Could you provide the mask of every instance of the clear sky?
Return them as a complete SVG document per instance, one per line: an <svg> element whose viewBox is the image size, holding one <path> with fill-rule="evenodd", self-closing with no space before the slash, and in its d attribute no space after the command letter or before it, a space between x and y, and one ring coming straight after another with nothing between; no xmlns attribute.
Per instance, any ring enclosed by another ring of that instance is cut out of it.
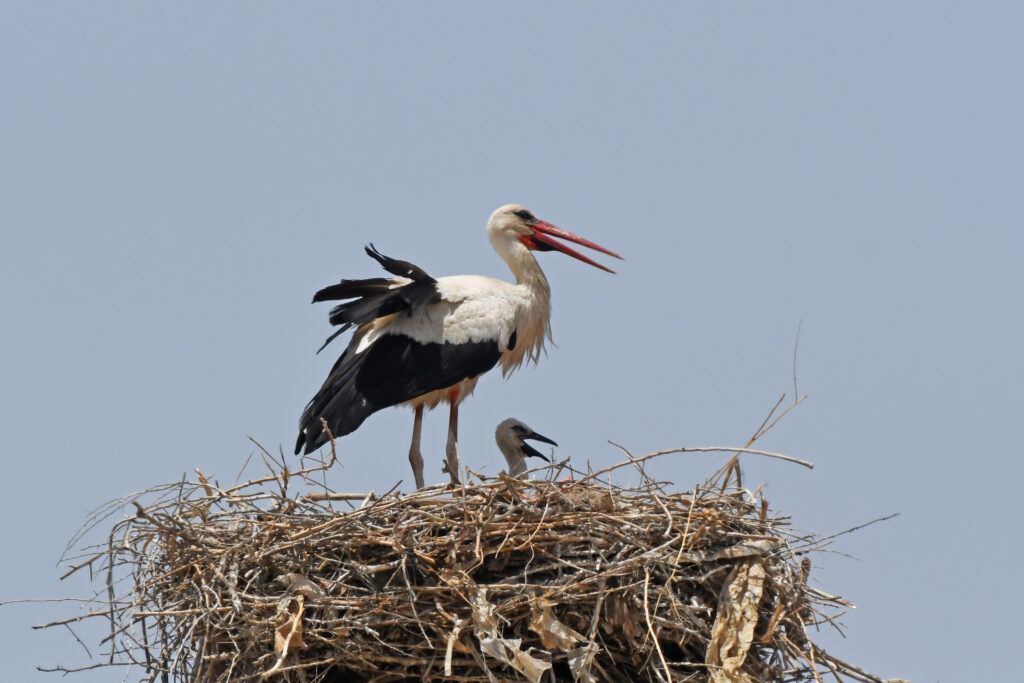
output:
<svg viewBox="0 0 1024 683"><path fill-rule="evenodd" d="M895 511L901 516L837 540L834 554L815 556L812 582L859 605L844 618L848 637L822 630L825 649L878 674L931 681L1004 680L1020 641L1023 601L1012 580L1024 558L1016 484L1024 474L1019 451L1024 361L1022 190L1024 186L1024 10L1019 3L891 3L113 3L7 2L0 12L0 428L3 461L1 599L86 594L83 581L60 582L56 559L91 507L199 469L227 483L254 449L245 436L290 450L300 414L338 352L313 353L329 332L326 305L309 306L311 292L340 278L381 274L361 248L369 242L436 275L472 273L509 277L484 235L490 211L512 201L626 256L614 277L554 253L539 255L553 288L555 347L537 367L484 378L461 412L462 459L477 470L499 471L493 427L513 415L561 443L558 454L601 467L621 459L610 439L638 454L676 446L742 445L782 392L792 392L792 349L799 324L798 383L810 395L760 445L816 462L813 472L778 461L745 459L748 485L766 484L770 502L801 528L829 534ZM406 458L412 413L388 409L343 439L336 490L387 490L400 478L412 482ZM66 631L31 632L28 625L74 613L70 605L0 607L4 678L21 681L56 680L33 670L37 664L84 664L89 658ZM686 489L722 464L720 455L693 455L662 460L653 471ZM440 482L446 415L438 410L424 421L427 481ZM110 670L78 675L77 681L112 681Z"/></svg>

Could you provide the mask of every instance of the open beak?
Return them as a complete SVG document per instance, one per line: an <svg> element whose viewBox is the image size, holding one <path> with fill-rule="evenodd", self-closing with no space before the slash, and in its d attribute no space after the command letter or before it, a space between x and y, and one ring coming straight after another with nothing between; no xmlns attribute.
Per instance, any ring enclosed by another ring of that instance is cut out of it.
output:
<svg viewBox="0 0 1024 683"><path fill-rule="evenodd" d="M526 456L538 457L550 463L550 459L535 449L530 445L525 443L525 439L529 439L539 441L555 446L559 445L552 440L536 432L531 432L527 434L523 434L521 438L524 440L522 444L522 451Z"/></svg>
<svg viewBox="0 0 1024 683"><path fill-rule="evenodd" d="M614 271L598 263L568 246L557 241L552 238L560 238L612 256L621 260L621 256L603 247L547 222L539 220L530 226L535 230L531 240L534 248L541 251L556 250L573 257L595 267L614 274Z"/></svg>

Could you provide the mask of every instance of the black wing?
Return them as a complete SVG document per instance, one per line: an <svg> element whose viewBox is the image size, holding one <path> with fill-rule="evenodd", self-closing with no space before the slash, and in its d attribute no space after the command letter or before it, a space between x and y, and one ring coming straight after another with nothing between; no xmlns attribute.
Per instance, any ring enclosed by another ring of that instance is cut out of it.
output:
<svg viewBox="0 0 1024 683"><path fill-rule="evenodd" d="M322 417L335 437L351 433L372 413L479 375L493 368L502 354L496 341L458 344L421 343L399 334L384 334L360 352L355 352L368 329L359 329L336 363L320 389L303 411L295 452L311 452L329 440L321 422ZM364 325L384 316L403 312L415 316L424 306L442 300L435 279L416 265L382 255L372 244L365 249L385 270L408 281L385 278L346 280L319 290L312 301L352 300L335 306L330 313L330 323L341 327L326 340L321 350L338 335L354 326Z"/></svg>
<svg viewBox="0 0 1024 683"><path fill-rule="evenodd" d="M425 305L440 301L440 295L436 288L436 280L422 269L410 263L382 255L372 244L365 248L367 254L379 262L385 269L393 274L413 280L406 283L390 278L344 279L340 283L323 288L314 294L313 302L354 299L336 306L330 312L329 323L341 327L327 339L317 352L323 349L335 338L353 326L367 323L384 316L405 311L415 316Z"/></svg>
<svg viewBox="0 0 1024 683"><path fill-rule="evenodd" d="M355 352L362 335L357 334L316 395L307 406L300 420L300 431L295 449L297 455L304 447L307 454L329 441L321 422L323 417L335 438L351 433L371 414L381 409L399 404L432 391L445 388L489 371L500 359L502 351L496 341L461 343L420 343L402 334L384 334L360 353Z"/></svg>

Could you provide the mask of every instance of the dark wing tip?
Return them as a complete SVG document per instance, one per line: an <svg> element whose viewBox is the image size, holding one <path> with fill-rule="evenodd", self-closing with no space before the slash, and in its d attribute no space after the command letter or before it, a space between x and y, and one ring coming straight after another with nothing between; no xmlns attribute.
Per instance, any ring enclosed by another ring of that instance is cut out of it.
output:
<svg viewBox="0 0 1024 683"><path fill-rule="evenodd" d="M346 281L342 280L341 282L322 288L313 294L312 303L342 299L351 297L345 295Z"/></svg>
<svg viewBox="0 0 1024 683"><path fill-rule="evenodd" d="M316 354L317 355L337 337L341 334L348 330L352 326L349 322L343 325L326 339L324 343L317 349Z"/></svg>
<svg viewBox="0 0 1024 683"><path fill-rule="evenodd" d="M372 242L365 249L366 253L373 258L387 271L395 275L408 278L418 282L434 283L436 280L421 268L409 262L389 257L384 255L378 251Z"/></svg>

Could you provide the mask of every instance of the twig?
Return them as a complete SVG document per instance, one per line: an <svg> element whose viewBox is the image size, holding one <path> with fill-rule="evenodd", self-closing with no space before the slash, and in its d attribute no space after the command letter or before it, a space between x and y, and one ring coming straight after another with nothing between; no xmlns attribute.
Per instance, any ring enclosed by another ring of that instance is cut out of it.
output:
<svg viewBox="0 0 1024 683"><path fill-rule="evenodd" d="M660 644L658 636L653 627L649 609L649 588L650 574L649 570L645 567L644 572L644 587L643 602L645 618L650 636L658 654L666 675L666 683L672 683L672 675Z"/></svg>
<svg viewBox="0 0 1024 683"><path fill-rule="evenodd" d="M814 467L813 463L786 455L767 451L744 448L714 446L716 447L683 447L654 452L594 472L574 482L580 484L612 471L657 457L675 453L683 454L692 453L721 452L743 453L770 457L801 465L810 469Z"/></svg>
<svg viewBox="0 0 1024 683"><path fill-rule="evenodd" d="M367 493L339 493L317 492L313 492L304 496L303 499L316 502L325 501L351 501L355 500L362 501L373 501L378 499L373 492Z"/></svg>
<svg viewBox="0 0 1024 683"><path fill-rule="evenodd" d="M798 322L798 326L794 342L792 362L792 375L794 391L793 392L794 399L800 396L797 386L797 356L800 334L802 326L802 320Z"/></svg>

